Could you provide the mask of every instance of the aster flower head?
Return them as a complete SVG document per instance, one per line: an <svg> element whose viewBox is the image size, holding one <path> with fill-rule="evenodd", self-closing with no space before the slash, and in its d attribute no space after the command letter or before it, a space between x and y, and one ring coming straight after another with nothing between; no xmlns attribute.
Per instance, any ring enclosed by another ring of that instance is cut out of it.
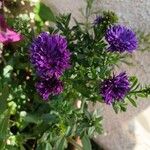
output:
<svg viewBox="0 0 150 150"><path fill-rule="evenodd" d="M100 93L103 99L106 104L111 104L116 101L120 101L123 100L126 95L130 90L130 85L128 77L125 72L123 72L118 75L117 76L113 75L114 76L108 79L106 79L101 83L100 88Z"/></svg>
<svg viewBox="0 0 150 150"><path fill-rule="evenodd" d="M110 48L109 46L108 50L113 52L116 51L120 52L124 52L126 51L131 53L132 51L133 53L133 50L137 49L138 45L138 41L135 34L132 30L127 28L127 27L119 25L115 25L113 26L108 29L107 29L105 37L106 41L110 44Z"/></svg>
<svg viewBox="0 0 150 150"><path fill-rule="evenodd" d="M96 16L96 18L93 23L95 26L101 24L103 21L103 17L101 16Z"/></svg>
<svg viewBox="0 0 150 150"><path fill-rule="evenodd" d="M67 48L67 41L63 36L55 34L53 35L47 34L49 33L43 32L45 33L41 33L33 42L30 48L30 55L31 61L34 66L36 70L38 75L42 78L46 78L44 79L50 78L54 76L57 78L58 78L62 75L65 70L69 68L70 64L70 53L68 49Z"/></svg>
<svg viewBox="0 0 150 150"><path fill-rule="evenodd" d="M49 96L53 96L58 95L61 93L62 93L63 89L63 85L61 81L58 79L54 77L51 79L45 80L41 80L37 82L35 86L36 86L36 89L39 94L44 100L48 100Z"/></svg>
<svg viewBox="0 0 150 150"><path fill-rule="evenodd" d="M7 25L5 20L3 16L1 14L0 17L0 43L6 44L20 41L22 38L20 34L16 32Z"/></svg>

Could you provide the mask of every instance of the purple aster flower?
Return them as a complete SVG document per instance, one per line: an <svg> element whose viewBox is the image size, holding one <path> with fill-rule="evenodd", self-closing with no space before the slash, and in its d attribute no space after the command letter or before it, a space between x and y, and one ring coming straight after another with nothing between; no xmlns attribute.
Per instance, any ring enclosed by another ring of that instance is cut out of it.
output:
<svg viewBox="0 0 150 150"><path fill-rule="evenodd" d="M100 88L100 94L101 94L103 99L106 104L112 104L113 102L123 100L126 95L129 91L130 89L130 85L129 80L125 72L120 73L119 75L115 76L115 75L112 77L108 79L106 79L101 83Z"/></svg>
<svg viewBox="0 0 150 150"><path fill-rule="evenodd" d="M106 41L110 44L110 48L109 46L108 50L113 52L114 51L125 52L123 51L133 52L133 50L137 49L138 45L138 41L135 34L132 30L129 29L124 26L119 25L115 25L113 26L108 29L107 29L105 37Z"/></svg>
<svg viewBox="0 0 150 150"><path fill-rule="evenodd" d="M48 96L52 96L59 95L61 92L62 94L63 89L63 85L61 81L58 79L54 77L48 80L42 80L36 83L36 87L37 91L44 100L46 100L50 97Z"/></svg>
<svg viewBox="0 0 150 150"><path fill-rule="evenodd" d="M68 49L67 48L67 41L63 36L54 34L55 35L51 35L45 32L43 33L41 33L33 42L30 48L30 53L31 61L35 68L36 68L37 74L42 78L46 78L44 79L50 78L54 76L57 78L58 78L62 75L65 70L69 68L70 64L70 53Z"/></svg>
<svg viewBox="0 0 150 150"><path fill-rule="evenodd" d="M101 16L96 16L96 18L93 23L94 25L98 25L102 23L103 21L103 17Z"/></svg>

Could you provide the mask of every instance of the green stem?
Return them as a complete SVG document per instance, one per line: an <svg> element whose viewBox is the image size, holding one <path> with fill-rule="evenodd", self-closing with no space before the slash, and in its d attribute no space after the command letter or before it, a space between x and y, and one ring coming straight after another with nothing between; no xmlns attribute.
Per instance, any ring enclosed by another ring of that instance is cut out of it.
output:
<svg viewBox="0 0 150 150"><path fill-rule="evenodd" d="M3 55L1 55L1 58L5 66L7 64L5 58L4 59Z"/></svg>
<svg viewBox="0 0 150 150"><path fill-rule="evenodd" d="M86 100L84 98L81 105L81 109L83 112L84 108L85 104L86 104Z"/></svg>
<svg viewBox="0 0 150 150"><path fill-rule="evenodd" d="M146 93L149 91L150 91L150 88L146 88L146 89L135 91L130 92L129 94L133 94ZM150 95L150 92L149 93Z"/></svg>

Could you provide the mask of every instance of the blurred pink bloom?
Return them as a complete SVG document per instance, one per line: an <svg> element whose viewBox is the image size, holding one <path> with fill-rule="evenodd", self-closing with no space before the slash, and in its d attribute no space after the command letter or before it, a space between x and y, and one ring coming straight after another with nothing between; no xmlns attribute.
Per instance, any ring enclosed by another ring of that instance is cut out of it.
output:
<svg viewBox="0 0 150 150"><path fill-rule="evenodd" d="M0 43L6 44L15 42L20 41L22 37L21 36L20 34L16 32L12 29L9 27L8 26L6 23L5 19L4 19L3 15L0 15Z"/></svg>
<svg viewBox="0 0 150 150"><path fill-rule="evenodd" d="M2 4L4 3L0 2L0 9L2 9Z"/></svg>

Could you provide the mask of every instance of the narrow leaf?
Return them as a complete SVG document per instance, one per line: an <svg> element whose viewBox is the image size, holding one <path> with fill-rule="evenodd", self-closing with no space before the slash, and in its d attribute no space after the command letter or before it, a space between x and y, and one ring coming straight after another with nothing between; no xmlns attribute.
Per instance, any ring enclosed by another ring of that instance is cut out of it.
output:
<svg viewBox="0 0 150 150"><path fill-rule="evenodd" d="M56 146L57 148L55 149L60 150L64 150L65 146L66 139L64 138L66 137L61 137L63 138L59 138L61 139L59 140L57 145Z"/></svg>
<svg viewBox="0 0 150 150"><path fill-rule="evenodd" d="M50 143L46 143L46 145L45 150L52 150L52 145L51 147Z"/></svg>
<svg viewBox="0 0 150 150"><path fill-rule="evenodd" d="M84 150L92 150L92 149L91 145L90 140L86 134L82 137L81 141L82 139L83 149Z"/></svg>
<svg viewBox="0 0 150 150"><path fill-rule="evenodd" d="M4 149L6 142L8 130L8 125L9 117L8 112L4 112L7 114L4 114L4 115L0 117L0 149Z"/></svg>
<svg viewBox="0 0 150 150"><path fill-rule="evenodd" d="M137 107L137 104L135 100L130 97L127 97L131 104L135 107Z"/></svg>
<svg viewBox="0 0 150 150"><path fill-rule="evenodd" d="M1 93L2 95L0 97L0 114L2 114L7 108L7 100L9 93L9 89L7 85L2 89Z"/></svg>

